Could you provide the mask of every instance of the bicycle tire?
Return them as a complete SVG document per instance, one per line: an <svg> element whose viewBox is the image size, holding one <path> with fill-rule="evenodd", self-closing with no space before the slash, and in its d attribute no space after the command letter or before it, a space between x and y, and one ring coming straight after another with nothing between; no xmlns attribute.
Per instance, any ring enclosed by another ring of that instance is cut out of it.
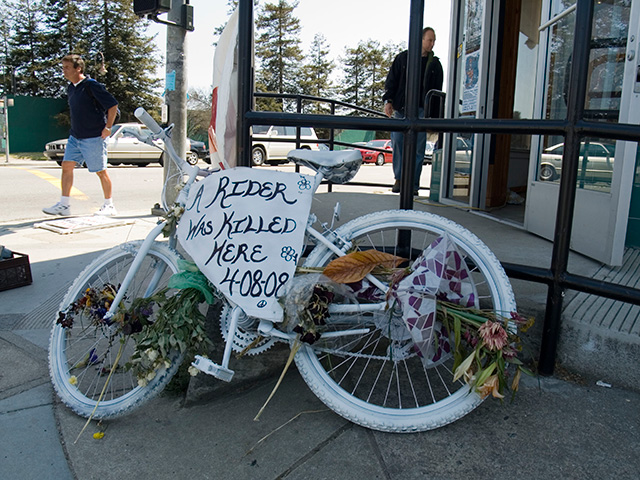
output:
<svg viewBox="0 0 640 480"><path fill-rule="evenodd" d="M340 415L356 424L376 430L388 432L414 432L434 429L455 421L473 410L482 402L482 398L461 380L453 382L452 355L424 367L418 356L404 358L393 349L392 330L376 328L355 341L352 336L325 340L321 338L311 345L304 343L295 358L298 369L307 384L323 403ZM478 237L463 227L449 220L430 213L401 210L373 213L353 220L337 229L337 236L351 241L358 249L365 250L374 246L384 245L389 253L395 253L395 236L398 230L411 230L411 245L418 250L423 250L438 236L447 233L456 244L468 265L482 301L480 308L491 308L500 313L515 311L515 300L509 280L496 257ZM309 267L323 267L336 255L320 244L310 254L305 263ZM355 325L352 317L346 329L357 328L360 321L370 327L376 323L371 313L359 314ZM366 354L363 345L367 342L372 346L376 341L382 344L375 354ZM334 322L336 330L340 328L338 318L327 320L328 325Z"/></svg>
<svg viewBox="0 0 640 480"><path fill-rule="evenodd" d="M167 384L176 372L185 355L177 352L171 356L169 368L158 369L155 377L144 386L140 386L134 373L123 368L133 352L133 341L124 336L120 330L115 332L103 324L97 325L93 324L81 314L76 314L71 327L64 328L55 321L51 333L49 351L49 368L53 385L62 402L79 415L89 418L93 412L93 418L100 419L112 418L129 413L159 393ZM60 306L60 311L64 311L72 303L82 296L88 287L102 288L106 282L119 287L143 241L134 241L117 246L98 257L84 269L70 287ZM150 295L166 287L169 277L178 271L179 254L164 243L154 242L129 287L124 301L126 305L133 299ZM118 365L108 384L104 398L98 402L101 393L110 371L121 345L120 340L126 340ZM163 267L160 277L151 292L146 291L158 267ZM69 380L74 377L74 386Z"/></svg>

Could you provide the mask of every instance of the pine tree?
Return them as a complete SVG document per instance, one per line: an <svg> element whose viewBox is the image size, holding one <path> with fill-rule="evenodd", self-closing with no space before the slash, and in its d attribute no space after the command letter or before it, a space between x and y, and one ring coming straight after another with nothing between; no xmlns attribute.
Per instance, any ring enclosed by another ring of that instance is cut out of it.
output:
<svg viewBox="0 0 640 480"><path fill-rule="evenodd" d="M9 58L9 43L10 33L9 24L7 19L8 13L8 6L3 2L0 6L0 65L2 68L2 76L0 76L0 93L3 95L10 93L11 77L12 71L9 66L8 62Z"/></svg>
<svg viewBox="0 0 640 480"><path fill-rule="evenodd" d="M384 63L384 53L381 48L379 42L370 39L361 45L364 52L364 62L366 74L364 97L361 101L361 105L367 108L375 110L382 110L382 96L384 92L384 83L388 72L388 68Z"/></svg>
<svg viewBox="0 0 640 480"><path fill-rule="evenodd" d="M66 54L84 52L88 51L88 45L86 41L86 37L82 34L84 25L87 25L86 1L70 0L47 0L46 4L45 17L41 27L44 33L44 43L42 52L43 60L43 72L49 80L42 95L49 97L63 97L66 93L67 80L62 76L60 61Z"/></svg>
<svg viewBox="0 0 640 480"><path fill-rule="evenodd" d="M8 43L8 54L6 60L6 67L9 73L5 79L5 90L18 95L37 95L43 90L47 80L42 71L43 62L42 53L44 38L40 26L43 18L44 0L10 0L7 4L6 12L7 16L4 20L8 22L8 28L11 33Z"/></svg>
<svg viewBox="0 0 640 480"><path fill-rule="evenodd" d="M402 49L401 45L389 43L383 47L376 41L370 39L365 42L361 40L356 48L345 48L345 56L341 58L344 77L343 87L340 92L343 100L348 103L378 111L382 111L382 96L384 92L384 84L389 70L394 58Z"/></svg>
<svg viewBox="0 0 640 480"><path fill-rule="evenodd" d="M259 33L256 44L256 57L259 61L258 72L256 76L256 90L279 93L296 93L300 90L297 81L302 55L299 45L300 21L291 14L298 4L297 0L289 4L286 0L279 0L278 3L266 3L257 17L256 24ZM264 109L283 110L283 102L259 102Z"/></svg>
<svg viewBox="0 0 640 480"><path fill-rule="evenodd" d="M66 54L75 53L82 55L86 64L85 73L105 84L118 101L122 116L121 121L133 120L133 112L139 105L152 110L158 107L159 101L153 90L162 82L153 76L160 62L155 56L155 48L150 38L144 34L146 23L133 13L131 0L11 0L3 13L12 12L12 16L5 15L2 19L9 33L6 51L6 72L1 79L5 91L10 91L13 76L17 94L37 96L65 97L67 83L61 72L61 60ZM106 65L106 72L102 72L103 57Z"/></svg>
<svg viewBox="0 0 640 480"><path fill-rule="evenodd" d="M310 52L307 58L307 63L301 68L301 85L302 93L313 96L327 98L332 97L333 87L330 77L336 64L328 58L329 52L329 48L326 38L321 34L316 34L310 48ZM328 105L324 103L315 103L312 108L312 113L329 113L330 110Z"/></svg>
<svg viewBox="0 0 640 480"><path fill-rule="evenodd" d="M340 59L342 63L343 77L342 88L340 92L343 101L361 107L365 97L367 69L366 68L365 53L361 42L356 48L345 47L345 56Z"/></svg>
<svg viewBox="0 0 640 480"><path fill-rule="evenodd" d="M84 53L88 66L86 72L105 85L118 101L122 115L121 122L134 120L133 113L140 105L149 111L159 107L159 99L153 92L161 83L161 79L153 78L149 75L156 70L160 62L154 55L154 48L150 37L144 36L144 22L135 15L131 7L131 0L88 0L87 21L84 31L88 42ZM104 56L106 72L101 72L102 56Z"/></svg>

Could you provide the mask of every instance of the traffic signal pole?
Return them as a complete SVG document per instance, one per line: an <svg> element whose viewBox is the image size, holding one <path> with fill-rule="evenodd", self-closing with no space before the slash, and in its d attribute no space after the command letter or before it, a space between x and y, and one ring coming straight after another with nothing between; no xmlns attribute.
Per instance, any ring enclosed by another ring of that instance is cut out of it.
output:
<svg viewBox="0 0 640 480"><path fill-rule="evenodd" d="M184 158L188 149L187 140L187 68L186 61L187 44L186 31L194 31L193 20L193 7L189 5L189 0L134 0L133 4L134 12L155 22L167 25L166 48L166 69L164 97L168 112L168 123L174 125L172 136L172 142L177 154ZM164 166L164 179L167 186L165 199L168 207L175 203L178 193L174 187L180 182L181 178L177 169L169 159L165 157ZM167 13L167 20L159 19L158 15ZM167 183L167 178L172 179Z"/></svg>
<svg viewBox="0 0 640 480"><path fill-rule="evenodd" d="M167 25L166 48L166 79L165 102L168 108L168 118L169 124L174 123L174 128L172 134L173 145L178 155L185 158L188 147L187 142L187 65L186 61L187 55L187 41L186 34L187 30ZM164 179L171 178L176 179L166 190L166 197L167 205L171 206L175 201L177 194L176 189L171 187L176 186L180 179L176 174L176 166L167 159L164 163ZM178 25L182 24L182 20L184 0L172 0L171 9L167 14L167 20Z"/></svg>

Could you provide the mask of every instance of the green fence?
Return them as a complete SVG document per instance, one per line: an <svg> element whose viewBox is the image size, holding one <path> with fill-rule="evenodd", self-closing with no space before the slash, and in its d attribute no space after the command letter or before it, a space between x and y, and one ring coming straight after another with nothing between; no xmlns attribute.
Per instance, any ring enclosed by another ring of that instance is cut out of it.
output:
<svg viewBox="0 0 640 480"><path fill-rule="evenodd" d="M9 126L9 143L10 153L33 152L43 151L46 143L50 141L68 137L68 126L60 126L54 117L68 108L66 99L58 99L21 96L14 96L14 106L8 108Z"/></svg>
<svg viewBox="0 0 640 480"><path fill-rule="evenodd" d="M375 131L355 130L344 130L335 136L335 140L347 143L351 143L354 144L360 142L366 142L375 139ZM338 150L345 147L336 148L334 149Z"/></svg>

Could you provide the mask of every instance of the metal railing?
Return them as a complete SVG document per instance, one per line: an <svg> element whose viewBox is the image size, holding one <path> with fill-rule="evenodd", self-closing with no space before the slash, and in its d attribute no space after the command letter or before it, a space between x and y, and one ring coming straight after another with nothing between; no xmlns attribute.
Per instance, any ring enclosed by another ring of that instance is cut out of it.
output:
<svg viewBox="0 0 640 480"><path fill-rule="evenodd" d="M412 0L410 10L409 57L407 72L407 106L405 119L371 118L293 113L257 112L252 110L253 84L245 80L252 78L251 61L252 57L253 11L253 0L240 0L239 69L238 142L239 164L249 166L251 143L248 133L250 124L271 124L301 126L312 124L317 128L337 128L392 131L402 131L405 135L405 159L415 159L415 139L418 131L503 134L562 135L565 140L559 195L551 261L549 268L509 263L502 264L510 277L546 284L548 289L538 369L542 375L551 375L554 371L560 327L564 290L571 289L633 304L640 305L640 290L569 273L568 264L570 242L576 194L580 144L583 138L591 136L637 142L640 138L640 126L628 124L607 124L586 120L584 106L593 14L593 0L577 0L574 42L567 103L568 117L563 120L461 119L424 119L418 117L418 104L421 31L425 0ZM403 168L400 208L410 210L413 206L411 168Z"/></svg>

